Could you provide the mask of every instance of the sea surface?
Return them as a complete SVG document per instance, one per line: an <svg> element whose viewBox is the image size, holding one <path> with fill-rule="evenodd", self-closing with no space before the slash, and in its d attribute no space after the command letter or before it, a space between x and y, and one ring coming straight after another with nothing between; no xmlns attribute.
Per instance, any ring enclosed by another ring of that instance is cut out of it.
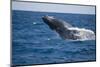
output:
<svg viewBox="0 0 100 67"><path fill-rule="evenodd" d="M62 19L68 22L72 25L76 27L84 28L92 30L96 33L95 27L96 21L95 16L97 15L81 14L75 14L63 13L59 13L41 12L27 11L13 10L12 13L12 64L14 65L18 65L41 64L61 63L78 62L91 61L95 61L96 59L96 40L92 40L78 41L72 41L64 40L55 32L48 27L43 21L41 17L47 15L52 16L56 16L54 17Z"/></svg>

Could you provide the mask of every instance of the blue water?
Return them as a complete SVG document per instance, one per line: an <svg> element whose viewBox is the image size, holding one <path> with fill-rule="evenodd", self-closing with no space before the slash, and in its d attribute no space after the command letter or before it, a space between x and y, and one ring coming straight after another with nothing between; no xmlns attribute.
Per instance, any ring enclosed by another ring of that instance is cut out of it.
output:
<svg viewBox="0 0 100 67"><path fill-rule="evenodd" d="M79 14L75 14L61 13L39 12L23 11L13 10L12 13L12 47L12 64L17 65L37 64L41 64L56 63L74 62L85 61L95 61L96 59L96 47L95 40L79 41L70 41L64 40L59 37L56 32L52 31L48 26L48 25L45 24L41 18L41 17L45 15L56 16L54 17L62 19L68 22L72 25L77 27L84 28L92 30L96 33L95 30L95 26L96 22L95 15Z"/></svg>

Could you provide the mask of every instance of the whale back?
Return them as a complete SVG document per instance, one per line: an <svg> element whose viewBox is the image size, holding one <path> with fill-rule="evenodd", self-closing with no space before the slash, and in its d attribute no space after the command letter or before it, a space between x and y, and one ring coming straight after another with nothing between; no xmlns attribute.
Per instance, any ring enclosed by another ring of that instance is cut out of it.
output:
<svg viewBox="0 0 100 67"><path fill-rule="evenodd" d="M54 18L53 20L52 18L52 22L56 24L58 28L59 27L67 27L68 28L73 26L67 22L63 20Z"/></svg>

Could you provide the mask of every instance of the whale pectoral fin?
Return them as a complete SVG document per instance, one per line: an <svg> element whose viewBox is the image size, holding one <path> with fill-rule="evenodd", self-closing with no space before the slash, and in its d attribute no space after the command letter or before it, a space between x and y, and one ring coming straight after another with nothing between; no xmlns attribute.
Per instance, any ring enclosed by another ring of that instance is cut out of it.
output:
<svg viewBox="0 0 100 67"><path fill-rule="evenodd" d="M66 32L58 32L60 37L65 40L65 39L69 39L69 38Z"/></svg>
<svg viewBox="0 0 100 67"><path fill-rule="evenodd" d="M67 38L65 36L60 34L59 36L63 39L65 40Z"/></svg>
<svg viewBox="0 0 100 67"><path fill-rule="evenodd" d="M62 39L66 40L67 39L70 40L68 39L76 40L80 37L78 36L76 36L69 31L67 30L68 31L60 32L59 31L59 35Z"/></svg>
<svg viewBox="0 0 100 67"><path fill-rule="evenodd" d="M70 33L69 32L67 28L62 27L58 27L55 31L58 33L61 38L65 40L66 39L68 38L68 35L66 35Z"/></svg>
<svg viewBox="0 0 100 67"><path fill-rule="evenodd" d="M60 37L64 40L66 40L66 37L63 35L59 34Z"/></svg>

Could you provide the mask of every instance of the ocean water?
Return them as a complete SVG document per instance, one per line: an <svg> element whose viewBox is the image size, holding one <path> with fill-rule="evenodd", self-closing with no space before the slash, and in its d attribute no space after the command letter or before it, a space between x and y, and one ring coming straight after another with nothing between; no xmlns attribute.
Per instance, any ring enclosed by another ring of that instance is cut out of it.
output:
<svg viewBox="0 0 100 67"><path fill-rule="evenodd" d="M92 30L96 33L95 26L96 22L95 15L81 14L77 14L59 13L42 12L26 11L13 10L12 13L12 64L14 65L18 65L41 64L61 63L78 62L91 61L95 61L96 59L96 40L92 40L78 41L70 41L64 40L60 37L59 36L56 32L52 31L48 26L48 25L45 24L41 18L43 16L47 15L51 16L55 16L56 17L64 20L68 22L72 25L76 27L84 28Z"/></svg>

